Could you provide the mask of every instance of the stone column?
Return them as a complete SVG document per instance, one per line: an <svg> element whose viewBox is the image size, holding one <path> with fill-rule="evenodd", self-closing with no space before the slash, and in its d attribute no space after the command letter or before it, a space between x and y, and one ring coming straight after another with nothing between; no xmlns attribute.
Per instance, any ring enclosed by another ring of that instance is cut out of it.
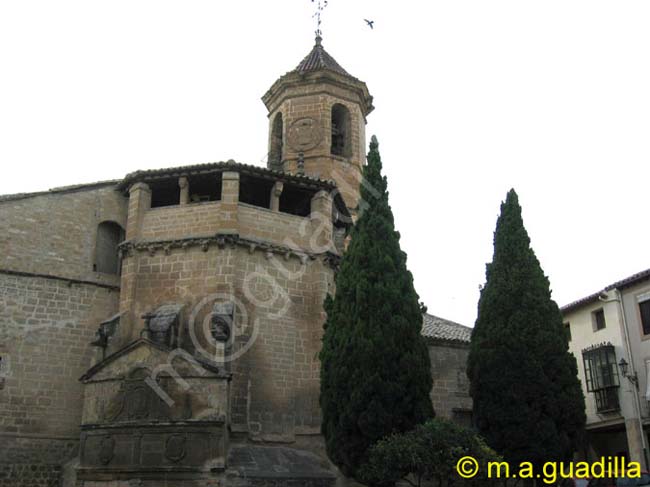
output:
<svg viewBox="0 0 650 487"><path fill-rule="evenodd" d="M220 211L220 224L219 233L229 233L238 234L238 217L239 185L239 172L222 172L222 187Z"/></svg>
<svg viewBox="0 0 650 487"><path fill-rule="evenodd" d="M183 176L179 178L178 182L180 189L180 205L185 205L189 203L189 183L187 177Z"/></svg>
<svg viewBox="0 0 650 487"><path fill-rule="evenodd" d="M148 185L144 183L137 183L129 188L129 199L126 234L126 240L130 240L137 239L140 234L144 213L151 208L151 191Z"/></svg>
<svg viewBox="0 0 650 487"><path fill-rule="evenodd" d="M640 427L638 419L634 418L626 418L625 423L630 461L634 461L639 462L642 470L646 470L645 463Z"/></svg>
<svg viewBox="0 0 650 487"><path fill-rule="evenodd" d="M120 298L120 310L122 314L117 334L116 347L119 348L127 344L135 333L134 327L137 321L134 315L134 309L137 284L138 252L134 249L124 255L122 263ZM141 234L141 230L145 212L151 208L151 191L148 185L144 183L137 183L129 188L129 201L126 236L126 241L137 241Z"/></svg>
<svg viewBox="0 0 650 487"><path fill-rule="evenodd" d="M309 248L307 250L312 253L322 253L328 251L334 251L333 238L332 208L333 202L332 195L325 191L320 191L311 199L311 212L310 216L312 231L309 241Z"/></svg>
<svg viewBox="0 0 650 487"><path fill-rule="evenodd" d="M279 200L283 190L283 182L278 181L274 185L271 192L270 203L270 209L273 211L279 211Z"/></svg>

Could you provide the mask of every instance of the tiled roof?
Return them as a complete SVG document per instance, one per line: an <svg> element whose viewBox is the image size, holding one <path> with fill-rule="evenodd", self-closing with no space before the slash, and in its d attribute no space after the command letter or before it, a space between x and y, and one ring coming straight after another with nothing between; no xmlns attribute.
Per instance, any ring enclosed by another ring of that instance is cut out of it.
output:
<svg viewBox="0 0 650 487"><path fill-rule="evenodd" d="M457 342L469 344L472 332L472 328L429 314L423 314L423 320L422 335L426 338L434 340Z"/></svg>
<svg viewBox="0 0 650 487"><path fill-rule="evenodd" d="M243 172L253 175L264 176L275 179L283 179L298 184L310 185L330 189L336 188L336 183L332 180L326 180L305 175L285 173L285 172L248 164L238 163L232 160L224 162L207 163L201 164L138 171L128 174L120 183L118 188L125 190L135 182L177 175L181 175L196 174L220 170L231 170Z"/></svg>
<svg viewBox="0 0 650 487"><path fill-rule="evenodd" d="M634 285L645 280L650 279L650 269L646 269L646 270L636 273L621 280L615 282L603 288L603 290L587 296L561 307L561 312L566 313L572 311L584 305L597 301L600 295L604 292L616 289L621 290Z"/></svg>
<svg viewBox="0 0 650 487"><path fill-rule="evenodd" d="M295 69L296 72L302 73L324 69L326 69L334 71L344 75L351 76L346 70L342 68L330 54L326 52L321 43L321 37L316 37L316 42L312 50L300 63Z"/></svg>

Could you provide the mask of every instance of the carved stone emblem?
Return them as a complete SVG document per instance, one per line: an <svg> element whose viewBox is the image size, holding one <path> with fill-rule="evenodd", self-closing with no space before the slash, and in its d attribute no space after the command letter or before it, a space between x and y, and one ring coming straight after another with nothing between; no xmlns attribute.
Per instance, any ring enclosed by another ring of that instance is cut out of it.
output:
<svg viewBox="0 0 650 487"><path fill-rule="evenodd" d="M184 458L186 454L186 435L174 434L168 437L166 443L165 453L165 457L173 462L178 462Z"/></svg>
<svg viewBox="0 0 650 487"><path fill-rule="evenodd" d="M130 420L143 419L148 417L150 413L150 396L147 384L138 384L127 389L125 396L125 404L127 409L126 418Z"/></svg>
<svg viewBox="0 0 650 487"><path fill-rule="evenodd" d="M312 118L306 117L294 121L289 128L287 137L289 146L296 152L311 150L319 145L322 139L322 133L319 122Z"/></svg>
<svg viewBox="0 0 650 487"><path fill-rule="evenodd" d="M115 442L111 436L106 436L100 441L99 450L99 460L103 465L107 465L113 459Z"/></svg>
<svg viewBox="0 0 650 487"><path fill-rule="evenodd" d="M212 336L216 341L223 342L227 342L230 337L232 328L234 309L233 303L215 303L213 309L211 317L210 331Z"/></svg>
<svg viewBox="0 0 650 487"><path fill-rule="evenodd" d="M146 381L150 374L146 369L138 368L131 372L129 376L122 382L119 392L112 398L108 402L104 414L104 420L108 422L125 421L158 420L169 419L169 409L151 385Z"/></svg>

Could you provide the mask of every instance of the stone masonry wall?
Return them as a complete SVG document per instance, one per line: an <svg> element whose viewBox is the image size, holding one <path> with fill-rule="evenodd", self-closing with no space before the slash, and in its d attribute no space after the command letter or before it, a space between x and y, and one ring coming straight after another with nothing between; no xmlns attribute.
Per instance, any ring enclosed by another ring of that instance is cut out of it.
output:
<svg viewBox="0 0 650 487"><path fill-rule="evenodd" d="M191 236L205 236L215 234L220 228L220 202L205 202L184 205L168 206L150 209L144 213L141 238L146 239L173 239Z"/></svg>
<svg viewBox="0 0 650 487"><path fill-rule="evenodd" d="M213 351L204 339L205 331L201 326L215 299L233 299L236 305L234 335L234 351L239 357L228 364L234 375L231 387L232 421L234 429L269 439L290 441L296 432L316 433L320 425L318 406L318 365L316 357L319 348L322 328L322 300L334 272L320 259L302 261L294 256L287 260L284 256L238 246L221 248L215 245L206 249L196 246L185 249L174 249L167 253L159 251L154 256L141 251L125 259L123 276L134 288L133 316L137 317L165 303L184 303L183 324L185 345L209 356ZM143 325L141 318L122 345L138 336ZM198 342L189 338L186 330L193 325ZM131 301L124 301L123 306L131 306ZM189 318L195 314L197 318L192 322Z"/></svg>
<svg viewBox="0 0 650 487"><path fill-rule="evenodd" d="M293 248L309 250L312 231L309 218L250 206L239 203L238 208L239 234L241 236L287 246Z"/></svg>
<svg viewBox="0 0 650 487"><path fill-rule="evenodd" d="M288 140L292 124L303 118L313 119L319 128L320 140L315 147L304 151L305 173L314 177L335 180L344 200L349 208L354 209L358 203L359 187L361 179L361 169L365 161L365 120L359 106L355 101L348 98L349 94L345 90L337 91L335 95L324 93L309 95L297 89L293 96L285 99L278 109L283 115L285 139ZM350 137L351 157L334 156L330 154L331 140L331 112L333 104L342 104L349 110L351 118ZM298 153L287 143L284 150L284 170L296 174ZM269 114L270 120L274 119L276 111ZM322 89L334 89L323 84Z"/></svg>
<svg viewBox="0 0 650 487"><path fill-rule="evenodd" d="M222 230L221 206L220 202L209 202L149 209L144 212L141 230L139 237L144 240L160 240L207 236L213 235ZM309 245L309 238L311 234L310 222L307 218L239 203L237 207L238 225L233 229L231 224L229 230L237 230L240 236L261 240L277 244L290 243L292 247L305 248Z"/></svg>
<svg viewBox="0 0 650 487"><path fill-rule="evenodd" d="M82 401L82 389L78 379L89 367L97 352L89 345L100 322L117 312L119 300L118 276L100 274L93 271L96 231L98 223L108 220L125 226L126 201L111 185L83 190L45 194L0 202L0 355L2 362L0 376L0 486L58 485L63 464L77 453Z"/></svg>
<svg viewBox="0 0 650 487"><path fill-rule="evenodd" d="M69 284L65 281L0 274L0 356L2 356L4 385L0 393L0 465L14 465L14 473L21 470L18 466L33 465L37 471L42 471L40 465L47 464L56 467L74 455L78 439L82 402L82 390L78 379L88 368L96 351L88 344L93 340L98 323L118 309L118 292L112 289L83 284Z"/></svg>
<svg viewBox="0 0 650 487"><path fill-rule="evenodd" d="M6 269L114 284L119 282L115 277L93 272L94 253L97 226L103 221L113 221L126 228L126 198L115 191L115 187L111 185L94 189L70 192L48 193L27 198L0 202L0 269Z"/></svg>
<svg viewBox="0 0 650 487"><path fill-rule="evenodd" d="M323 316L322 305L328 287L332 286L333 272L320 260L302 262L295 258L287 260L280 256L266 256L262 252L249 255L242 255L242 265L236 267L235 289L244 296L251 312L250 321L253 327L237 345L245 345L248 339L253 344L233 365L234 376L232 387L232 415L233 431L247 431L251 436L264 440L293 441L296 434L318 434L320 427L320 411L318 403L320 367L317 356L321 346ZM249 339L254 331L257 335L253 341Z"/></svg>
<svg viewBox="0 0 650 487"><path fill-rule="evenodd" d="M472 408L472 402L469 393L469 383L466 373L466 365L469 352L469 345L446 342L439 342L429 341L428 346L432 370L433 385L431 396L437 417L460 420L459 413L469 414Z"/></svg>
<svg viewBox="0 0 650 487"><path fill-rule="evenodd" d="M59 487L61 484L61 478L62 468L58 466L38 465L24 465L16 464L10 465L4 464L0 464L0 487L12 487L16 486L29 487Z"/></svg>

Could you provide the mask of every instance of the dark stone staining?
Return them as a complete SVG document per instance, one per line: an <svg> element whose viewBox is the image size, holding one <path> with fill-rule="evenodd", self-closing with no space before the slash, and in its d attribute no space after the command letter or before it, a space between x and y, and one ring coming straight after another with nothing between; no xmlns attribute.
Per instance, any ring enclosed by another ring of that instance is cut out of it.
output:
<svg viewBox="0 0 650 487"><path fill-rule="evenodd" d="M138 477L142 471L150 478L163 478L167 475L177 473L183 477L198 475L206 462L210 463L213 474L222 471L225 466L225 456L227 433L224 428L225 417L211 417L202 415L200 419L191 419L193 404L186 392L181 391L175 379L170 377L161 377L155 384L151 383L151 373L146 367L135 368L123 381L119 392L107 401L104 415L98 424L86 424L82 426L79 478L83 480L96 480L106 478ZM165 402L164 397L170 399L171 403Z"/></svg>
<svg viewBox="0 0 650 487"><path fill-rule="evenodd" d="M271 447L245 445L247 446L231 446L228 459L229 469L245 482L238 482L232 479L232 485L261 486L285 486L290 485L297 486L327 487L335 485L335 477L323 459L309 452L290 448L277 446Z"/></svg>

